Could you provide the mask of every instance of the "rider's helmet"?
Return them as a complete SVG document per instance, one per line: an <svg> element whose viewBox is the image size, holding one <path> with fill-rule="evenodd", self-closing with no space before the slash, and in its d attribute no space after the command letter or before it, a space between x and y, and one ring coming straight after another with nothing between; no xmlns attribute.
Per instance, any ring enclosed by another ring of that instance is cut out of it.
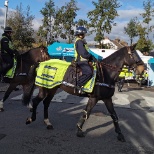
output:
<svg viewBox="0 0 154 154"><path fill-rule="evenodd" d="M80 35L86 34L87 33L87 29L84 27L81 26L77 27L77 28L75 32L75 36Z"/></svg>
<svg viewBox="0 0 154 154"><path fill-rule="evenodd" d="M13 32L12 28L10 27L5 27L4 32Z"/></svg>

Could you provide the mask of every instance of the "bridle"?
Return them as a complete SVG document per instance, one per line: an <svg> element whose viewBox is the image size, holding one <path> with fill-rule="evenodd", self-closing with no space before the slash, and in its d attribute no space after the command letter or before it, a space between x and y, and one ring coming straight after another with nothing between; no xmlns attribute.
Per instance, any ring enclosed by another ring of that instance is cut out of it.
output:
<svg viewBox="0 0 154 154"><path fill-rule="evenodd" d="M50 58L49 54L48 54L45 52L43 51L46 50L45 47L41 47L40 52L41 50L41 57L43 61L49 60Z"/></svg>
<svg viewBox="0 0 154 154"><path fill-rule="evenodd" d="M140 62L141 61L136 59L140 59L138 55L134 54L133 50L132 52L129 46L126 46L128 54L133 61L134 61L136 65L140 65L139 61ZM118 66L112 65L111 65L102 61L103 62L100 62L102 66L103 66L110 69L111 70L119 72L121 72L121 68L116 67Z"/></svg>
<svg viewBox="0 0 154 154"><path fill-rule="evenodd" d="M127 52L131 59L134 61L136 65L140 65L142 63L139 64L141 58L136 54L132 51L131 51L130 47L127 46L127 48L126 46ZM102 61L99 63L99 68L105 67L110 69L110 70L118 72L118 73L121 72L122 68L120 68L114 65L111 65ZM104 83L104 80L103 83L97 82L96 81L96 85L103 86L111 88L115 88L115 85L112 85ZM98 73L102 74L101 75L103 78L103 72L102 71Z"/></svg>
<svg viewBox="0 0 154 154"><path fill-rule="evenodd" d="M134 49L132 52L129 47L127 47L128 53L131 59L133 59L136 65L140 65L144 63L142 61L138 54L134 53Z"/></svg>

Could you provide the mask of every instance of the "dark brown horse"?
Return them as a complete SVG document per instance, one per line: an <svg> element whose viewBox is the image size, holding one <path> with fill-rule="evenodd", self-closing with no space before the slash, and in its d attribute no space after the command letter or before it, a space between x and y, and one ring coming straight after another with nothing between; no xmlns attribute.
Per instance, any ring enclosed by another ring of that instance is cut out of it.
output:
<svg viewBox="0 0 154 154"><path fill-rule="evenodd" d="M99 69L97 69L98 74L97 74L94 88L92 93L78 94L80 93L74 91L74 87L68 86L70 85L61 84L51 89L48 89L43 87L39 87L39 91L38 95L34 98L32 99L33 105L33 111L31 117L27 118L26 124L30 124L32 122L36 120L36 112L38 104L43 100L44 108L44 121L46 124L48 129L52 129L53 127L48 118L48 107L58 88L60 88L70 94L84 97L89 97L89 99L85 108L83 111L83 115L82 115L77 123L77 136L79 137L83 137L85 136L83 131L82 130L83 125L87 119L88 119L93 108L99 100L102 100L105 104L108 111L109 112L112 119L115 127L115 131L118 135L118 140L124 142L125 140L118 123L118 118L113 106L112 97L114 95L115 89L115 82L117 79L123 67L123 65L131 66L135 65L134 66L136 69L136 74L140 74L143 72L144 68L144 64L140 57L138 55L136 51L134 46L129 46L131 47L124 47L114 53L100 62L98 63ZM26 100L23 100L26 106L29 101L27 100ZM68 69L66 73L70 73L68 71Z"/></svg>
<svg viewBox="0 0 154 154"><path fill-rule="evenodd" d="M34 48L22 54L17 57L17 65L14 77L12 78L4 78L4 81L10 84L7 90L4 95L3 99L0 102L0 111L4 111L3 104L4 101L8 98L11 93L18 85L22 85L23 89L23 91L25 91L29 90L31 95L29 95L30 98L34 89L34 85L35 85L33 81L29 80L28 75L30 69L33 65L39 62L40 62L51 59L48 53L47 48L43 46L39 46L41 47ZM23 75L26 73L27 75ZM25 97L25 95L22 96ZM0 69L1 71L1 67ZM25 92L24 94L26 94Z"/></svg>

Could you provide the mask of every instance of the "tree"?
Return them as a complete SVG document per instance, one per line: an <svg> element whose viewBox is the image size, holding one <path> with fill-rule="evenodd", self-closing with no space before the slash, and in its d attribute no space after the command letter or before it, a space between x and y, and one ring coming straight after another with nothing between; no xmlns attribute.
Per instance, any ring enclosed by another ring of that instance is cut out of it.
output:
<svg viewBox="0 0 154 154"><path fill-rule="evenodd" d="M138 31L139 39L137 43L136 49L139 49L142 53L145 52L150 52L148 51L152 50L153 46L152 41L148 39L147 40L146 33L147 35L146 28L141 25L143 24L138 24L137 29Z"/></svg>
<svg viewBox="0 0 154 154"><path fill-rule="evenodd" d="M66 3L66 5L61 7L57 12L56 19L56 25L59 26L60 32L61 33L60 37L63 39L68 39L68 43L72 43L72 42L74 38L74 26L76 25L75 18L77 15L77 13L76 13L79 9L78 7L77 9L76 3L78 3L74 0L70 0L70 2Z"/></svg>
<svg viewBox="0 0 154 154"><path fill-rule="evenodd" d="M77 28L79 26L88 27L88 22L86 20L80 19L79 20L75 22Z"/></svg>
<svg viewBox="0 0 154 154"><path fill-rule="evenodd" d="M33 38L34 31L32 27L33 26L32 22L34 18L34 16L30 15L30 6L27 6L26 11L24 12L22 7L22 3L19 4L21 5L16 7L16 11L9 14L7 22L9 24L6 26L11 26L14 31L13 35L12 36L13 41L14 45L17 50L26 50L32 48L33 44L35 41L34 36Z"/></svg>
<svg viewBox="0 0 154 154"><path fill-rule="evenodd" d="M138 36L137 26L138 22L137 24L137 18L134 18L130 20L126 27L124 27L124 31L130 38L130 43L132 46L133 40L133 38Z"/></svg>
<svg viewBox="0 0 154 154"><path fill-rule="evenodd" d="M98 0L98 3L93 1L92 2L92 3L95 7L95 9L91 11L88 12L87 17L88 17L90 21L89 23L89 27L91 27L91 33L96 32L96 37L93 39L98 42L99 42L100 46L101 49L102 47L102 46L101 42L104 37L104 33L110 33L113 25L117 25L114 22L115 17L119 16L118 15L116 8L119 8L120 6L120 4L116 1L118 0Z"/></svg>
<svg viewBox="0 0 154 154"><path fill-rule="evenodd" d="M38 36L42 37L44 41L45 38L48 45L49 44L50 44L54 42L56 37L56 35L54 27L55 17L56 15L54 5L55 7L53 0L49 0L49 1L45 3L45 7L40 10L40 11L43 16L43 23L39 28L38 32Z"/></svg>
<svg viewBox="0 0 154 154"><path fill-rule="evenodd" d="M143 18L143 22L141 25L141 22L138 26L139 39L138 42L137 49L141 50L143 52L150 52L151 49L152 51L153 46L152 42L149 38L149 33L152 32L152 31L154 27L154 26L150 26L150 22L152 19L153 16L154 18L154 8L153 10L154 4L152 0L146 0L148 1L144 1L143 4L143 5L145 12L141 14Z"/></svg>
<svg viewBox="0 0 154 154"><path fill-rule="evenodd" d="M145 1L144 0L143 5L145 12L141 14L143 18L143 24L144 22L147 26L147 31L146 29L147 33L147 37L148 37L149 33L153 31L152 30L154 27L154 26L150 26L150 22L152 19L153 16L154 18L154 9L151 7L154 7L154 4L152 0L147 0L147 2Z"/></svg>

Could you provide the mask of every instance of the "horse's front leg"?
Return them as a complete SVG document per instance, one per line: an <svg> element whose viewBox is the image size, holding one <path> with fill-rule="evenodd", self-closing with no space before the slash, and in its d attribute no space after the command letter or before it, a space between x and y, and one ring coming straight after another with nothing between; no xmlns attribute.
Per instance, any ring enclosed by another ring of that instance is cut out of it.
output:
<svg viewBox="0 0 154 154"><path fill-rule="evenodd" d="M97 98L89 98L88 102L85 109L83 110L83 114L80 118L77 124L77 136L80 137L84 137L85 135L83 131L82 130L83 125L88 118L89 118L91 111L96 104L98 100Z"/></svg>
<svg viewBox="0 0 154 154"><path fill-rule="evenodd" d="M10 96L11 92L15 89L18 84L16 83L10 83L10 84L7 90L4 95L2 100L0 102L0 112L4 111L4 101Z"/></svg>
<svg viewBox="0 0 154 154"><path fill-rule="evenodd" d="M47 129L53 129L53 126L50 122L48 116L48 110L50 103L56 92L58 88L54 88L50 90L48 90L48 94L44 100L43 99L44 109L44 122L47 126Z"/></svg>
<svg viewBox="0 0 154 154"><path fill-rule="evenodd" d="M119 126L118 119L116 112L115 112L112 100L112 98L108 98L110 99L103 99L104 102L107 108L108 112L109 112L111 117L113 120L114 125L115 129L115 131L118 135L118 137L117 137L119 141L125 142L125 139L123 135Z"/></svg>
<svg viewBox="0 0 154 154"><path fill-rule="evenodd" d="M27 118L26 123L26 124L30 124L32 122L36 120L36 113L38 104L46 97L46 89L42 88L39 88L39 92L37 96L32 99L33 105L32 104L33 108L31 117Z"/></svg>

